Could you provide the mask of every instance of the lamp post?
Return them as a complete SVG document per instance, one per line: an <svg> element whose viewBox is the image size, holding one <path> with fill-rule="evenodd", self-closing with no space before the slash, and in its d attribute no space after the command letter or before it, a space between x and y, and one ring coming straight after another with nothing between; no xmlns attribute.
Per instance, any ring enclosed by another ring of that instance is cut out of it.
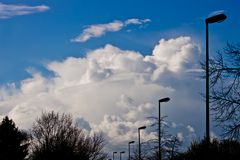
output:
<svg viewBox="0 0 240 160"><path fill-rule="evenodd" d="M140 136L140 130L146 129L146 126L143 126L138 128L138 132L139 144L139 151L138 149L139 153L139 160L141 160L141 149Z"/></svg>
<svg viewBox="0 0 240 160"><path fill-rule="evenodd" d="M210 123L209 116L210 118L209 111L209 45L208 28L208 24L215 23L219 23L225 20L227 17L224 13L220 13L209 17L205 19L206 29L206 139L209 144L210 140Z"/></svg>
<svg viewBox="0 0 240 160"><path fill-rule="evenodd" d="M158 139L159 145L158 143L159 147L158 145L159 153L159 160L161 160L161 103L163 102L167 102L171 99L168 97L164 98L159 100L159 116L158 121L159 125L158 130Z"/></svg>
<svg viewBox="0 0 240 160"><path fill-rule="evenodd" d="M130 141L129 143L128 141L129 154L129 160L131 159L130 152L131 154L130 149L130 144L132 144L136 141Z"/></svg>
<svg viewBox="0 0 240 160"><path fill-rule="evenodd" d="M113 159L114 160L115 156L114 155L118 153L117 152L113 152Z"/></svg>
<svg viewBox="0 0 240 160"><path fill-rule="evenodd" d="M125 153L125 151L121 151L123 152L120 152L120 160L121 160L121 155Z"/></svg>

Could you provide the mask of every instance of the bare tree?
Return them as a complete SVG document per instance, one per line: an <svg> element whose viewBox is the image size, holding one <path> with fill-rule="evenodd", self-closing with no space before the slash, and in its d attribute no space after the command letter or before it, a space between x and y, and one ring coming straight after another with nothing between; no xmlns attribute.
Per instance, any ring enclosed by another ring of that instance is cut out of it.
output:
<svg viewBox="0 0 240 160"><path fill-rule="evenodd" d="M168 123L164 120L168 117L167 116L163 116L160 121L161 125L161 147L162 159L169 159L177 154L180 147L181 147L182 143L177 137L178 136L173 135L168 132L168 127L169 129ZM146 156L147 158L145 159L157 160L159 156L158 145L158 139L152 139L148 141L146 145L148 155ZM152 122L152 123L151 127L157 127L156 130L157 133L158 131L158 126L159 126L157 117L148 117Z"/></svg>
<svg viewBox="0 0 240 160"><path fill-rule="evenodd" d="M155 156L154 157L155 152L156 154L154 146L152 145L151 141L146 141L148 142L142 142L141 145L141 160L154 160ZM133 150L133 153L131 157L132 160L139 160L139 157L138 146L136 143L135 147L136 146Z"/></svg>
<svg viewBox="0 0 240 160"><path fill-rule="evenodd" d="M223 127L223 135L240 140L240 44L233 44L227 43L227 46L223 50L218 52L216 57L210 59L209 71L210 79L210 97L211 109L215 119L219 126ZM202 64L203 68L206 65Z"/></svg>
<svg viewBox="0 0 240 160"><path fill-rule="evenodd" d="M180 153L179 151L179 147L182 145L182 141L179 140L177 136L170 136L170 138L166 141L165 146L166 153L167 159L171 159L172 158Z"/></svg>
<svg viewBox="0 0 240 160"><path fill-rule="evenodd" d="M64 114L60 115L57 113L51 112L49 113L43 113L41 118L37 119L32 129L32 136L31 149L30 147L31 154L30 156L32 160L48 160L53 159L64 160L66 159L71 160L75 160L79 159L84 160L104 160L107 156L103 150L104 144L104 140L101 134L95 134L91 137L87 135L79 128L74 125L73 124L71 115Z"/></svg>

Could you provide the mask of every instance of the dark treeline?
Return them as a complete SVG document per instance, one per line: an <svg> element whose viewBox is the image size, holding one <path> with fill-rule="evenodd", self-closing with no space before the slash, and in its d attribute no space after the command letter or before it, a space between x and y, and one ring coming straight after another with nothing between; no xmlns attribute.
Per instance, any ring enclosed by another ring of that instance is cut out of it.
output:
<svg viewBox="0 0 240 160"><path fill-rule="evenodd" d="M36 120L31 130L27 133L18 129L13 121L6 116L2 121L0 125L0 152L1 160L104 160L108 159L108 155L104 150L104 145L105 143L102 135L96 133L91 136L87 135L83 130L73 125L72 117L70 115L66 114L59 115L58 113L51 112L49 113L43 113L41 117ZM163 143L162 150L162 159L171 160L200 160L204 159L233 160L238 160L240 156L240 141L232 139L219 140L213 139L208 147L206 140L192 142L191 146L184 152L179 151L180 144L176 137L166 134L166 137L170 137ZM141 157L145 160L158 160L158 149L156 145L156 140L150 140L152 141L142 143L142 153ZM131 157L132 160L138 160L138 153L136 148Z"/></svg>
<svg viewBox="0 0 240 160"><path fill-rule="evenodd" d="M81 129L74 125L71 116L67 114L60 114L52 112L47 113L43 113L41 117L36 120L31 130L27 133L18 129L13 121L6 116L2 121L0 125L0 152L1 160L104 160L108 159L108 155L104 150L105 143L102 134L98 134L96 133L90 136ZM206 140L192 142L191 146L184 152L179 152L180 143L176 136L173 136L165 132L163 136L167 139L163 142L162 151L162 159L167 160L195 160L210 159L227 160L238 160L240 156L240 144L239 140L230 139L220 140L215 139L211 141L209 146ZM156 146L156 140L151 140L147 142L142 143L142 160L158 160L158 149ZM131 157L132 160L139 160L138 152L135 148Z"/></svg>
<svg viewBox="0 0 240 160"><path fill-rule="evenodd" d="M171 158L171 160L217 160L239 160L240 156L240 142L236 140L230 139L223 140L219 140L215 139L210 142L210 145L205 139L199 142L195 141L194 141L186 152L182 153L179 153L179 154Z"/></svg>

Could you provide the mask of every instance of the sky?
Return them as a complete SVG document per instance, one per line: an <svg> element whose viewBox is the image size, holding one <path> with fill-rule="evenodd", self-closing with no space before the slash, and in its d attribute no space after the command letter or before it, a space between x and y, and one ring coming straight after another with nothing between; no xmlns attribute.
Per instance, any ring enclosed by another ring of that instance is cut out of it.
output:
<svg viewBox="0 0 240 160"><path fill-rule="evenodd" d="M102 131L107 139L109 148L123 149L129 140L137 139L137 128L142 125L150 126L149 116L157 116L158 111L157 102L159 98L170 97L171 101L162 105L162 114L168 116L168 122L173 134L183 141L189 142L194 138L198 138L204 136L204 100L201 95L204 91L204 80L200 78L200 70L199 61L203 60L205 53L205 18L214 11L224 11L228 18L224 22L217 24L210 24L209 29L209 42L211 56L224 47L227 41L235 43L239 42L240 30L240 22L239 13L240 1L234 0L206 0L198 1L184 0L180 1L142 0L51 0L0 0L0 117L8 115L15 121L20 128L29 129L36 118L44 111L49 111L53 110L72 114L80 126L90 132L97 131ZM155 131L149 126L143 134L143 140L148 140L157 136ZM212 135L217 135L218 131L212 125Z"/></svg>

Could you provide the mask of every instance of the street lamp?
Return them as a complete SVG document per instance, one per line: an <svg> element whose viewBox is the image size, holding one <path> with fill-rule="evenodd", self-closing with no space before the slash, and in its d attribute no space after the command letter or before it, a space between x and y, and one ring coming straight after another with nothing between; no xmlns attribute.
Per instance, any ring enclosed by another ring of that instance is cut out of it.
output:
<svg viewBox="0 0 240 160"><path fill-rule="evenodd" d="M140 130L146 129L146 126L143 126L138 128L138 132L139 144L139 151L138 149L139 153L139 160L141 160L141 149L140 136Z"/></svg>
<svg viewBox="0 0 240 160"><path fill-rule="evenodd" d="M121 155L125 153L125 151L121 151L123 152L120 152L120 160L121 160Z"/></svg>
<svg viewBox="0 0 240 160"><path fill-rule="evenodd" d="M131 159L130 156L130 144L132 144L136 141L130 141L129 143L128 141L129 153L129 160Z"/></svg>
<svg viewBox="0 0 240 160"><path fill-rule="evenodd" d="M158 137L159 147L158 145L159 153L159 160L161 160L161 105L160 105L162 102L166 102L170 101L170 98L168 97L164 98L159 100L159 115L158 121L159 125L158 130L158 135L159 133Z"/></svg>
<svg viewBox="0 0 240 160"><path fill-rule="evenodd" d="M117 152L113 152L113 159L114 160L115 156L114 155L118 153Z"/></svg>
<svg viewBox="0 0 240 160"><path fill-rule="evenodd" d="M208 24L215 23L219 23L225 20L227 17L224 13L220 13L209 17L205 19L206 29L206 139L209 144L210 140L210 131L209 110L209 43L208 38L209 40L208 33Z"/></svg>

